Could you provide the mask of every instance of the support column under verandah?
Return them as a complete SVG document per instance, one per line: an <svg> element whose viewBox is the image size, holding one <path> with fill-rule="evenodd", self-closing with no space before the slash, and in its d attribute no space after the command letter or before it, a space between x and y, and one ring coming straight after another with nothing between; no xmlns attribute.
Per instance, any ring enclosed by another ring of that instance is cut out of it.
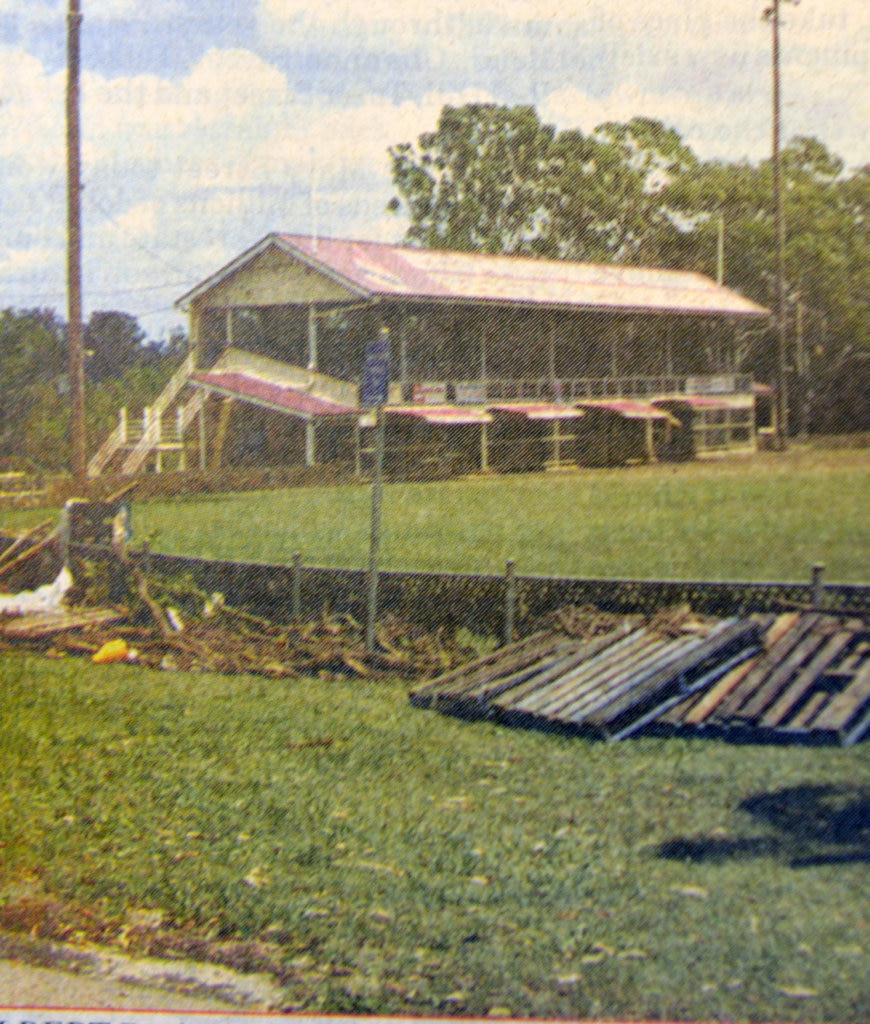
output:
<svg viewBox="0 0 870 1024"><path fill-rule="evenodd" d="M316 464L316 427L314 418L310 418L305 421L305 464L307 468L313 468Z"/></svg>
<svg viewBox="0 0 870 1024"><path fill-rule="evenodd" d="M480 473L490 473L489 460L489 441L488 424L484 421L481 425L480 452Z"/></svg>
<svg viewBox="0 0 870 1024"><path fill-rule="evenodd" d="M575 440L575 434L563 434L562 429L562 418L553 418L552 423L552 430L546 440L550 447L550 458L545 461L545 469L549 471L575 468L575 463L571 461L566 461L562 459L563 443Z"/></svg>
<svg viewBox="0 0 870 1024"><path fill-rule="evenodd" d="M199 468L202 473L207 472L207 427L206 412L208 393L205 393L198 412L199 448Z"/></svg>
<svg viewBox="0 0 870 1024"><path fill-rule="evenodd" d="M308 371L318 372L318 340L317 307L313 303L309 306L308 315ZM316 465L316 421L312 418L305 421L305 466L310 468Z"/></svg>
<svg viewBox="0 0 870 1024"><path fill-rule="evenodd" d="M651 417L644 418L644 440L645 458L647 463L655 463L657 459L654 440L654 423Z"/></svg>

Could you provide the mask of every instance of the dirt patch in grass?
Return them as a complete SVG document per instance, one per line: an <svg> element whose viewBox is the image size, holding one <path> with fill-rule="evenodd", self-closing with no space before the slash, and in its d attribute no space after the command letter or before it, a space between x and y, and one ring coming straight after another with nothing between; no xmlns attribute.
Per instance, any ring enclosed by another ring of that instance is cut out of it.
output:
<svg viewBox="0 0 870 1024"><path fill-rule="evenodd" d="M55 942L82 942L103 945L115 945L137 956L176 957L222 965L243 972L268 972L280 979L284 973L276 956L266 945L256 942L222 942L183 928L165 929L156 924L135 923L136 917L148 919L147 911L132 915L132 919L103 918L91 911L73 903L50 899L25 898L0 906L0 930Z"/></svg>
<svg viewBox="0 0 870 1024"><path fill-rule="evenodd" d="M124 917L103 917L70 901L25 896L0 906L0 956L14 957L32 965L113 976L183 988L188 993L219 996L229 1003L268 1009L301 1009L314 998L316 986L326 970L339 975L351 972L333 967L319 968L311 978L305 968L314 962L310 955L314 944L296 945L287 934L272 936L277 941L232 941L203 934L193 927L164 927L160 913L133 910Z"/></svg>

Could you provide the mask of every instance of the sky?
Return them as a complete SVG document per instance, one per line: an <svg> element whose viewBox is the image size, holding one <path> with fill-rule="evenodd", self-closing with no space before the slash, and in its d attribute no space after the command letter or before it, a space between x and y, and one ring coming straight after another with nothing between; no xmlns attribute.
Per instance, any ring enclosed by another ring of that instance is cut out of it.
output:
<svg viewBox="0 0 870 1024"><path fill-rule="evenodd" d="M770 153L771 29L761 18L768 0L82 0L82 130L85 311L117 309L135 314L151 339L160 340L186 319L173 303L182 294L273 230L398 242L408 226L403 216L386 212L392 188L387 148L433 129L443 105L468 102L533 103L546 122L590 132L601 122L647 115L675 128L701 158L760 160ZM0 308L53 307L65 315L66 196L64 138L66 0L0 0ZM814 134L853 168L870 162L870 103L866 72L870 50L869 0L782 0L783 137Z"/></svg>

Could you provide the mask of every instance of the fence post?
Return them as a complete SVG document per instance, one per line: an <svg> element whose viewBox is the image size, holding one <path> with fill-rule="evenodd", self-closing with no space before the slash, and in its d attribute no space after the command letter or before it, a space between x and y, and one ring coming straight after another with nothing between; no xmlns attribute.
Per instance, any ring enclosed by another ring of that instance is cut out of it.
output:
<svg viewBox="0 0 870 1024"><path fill-rule="evenodd" d="M294 552L292 556L292 566L291 605L293 618L296 620L301 620L302 609L301 598L301 552Z"/></svg>
<svg viewBox="0 0 870 1024"><path fill-rule="evenodd" d="M818 563L812 566L811 587L811 606L814 611L820 611L824 602L824 588L823 577L825 565Z"/></svg>
<svg viewBox="0 0 870 1024"><path fill-rule="evenodd" d="M505 564L505 587L504 642L509 645L513 639L515 623L516 593L515 564L513 559L508 559Z"/></svg>
<svg viewBox="0 0 870 1024"><path fill-rule="evenodd" d="M64 566L69 567L70 544L72 539L72 505L71 501L67 501L61 510L58 525L58 543L61 560Z"/></svg>
<svg viewBox="0 0 870 1024"><path fill-rule="evenodd" d="M141 560L142 572L147 575L151 570L151 564L152 566L150 543L146 538L142 543L141 548Z"/></svg>

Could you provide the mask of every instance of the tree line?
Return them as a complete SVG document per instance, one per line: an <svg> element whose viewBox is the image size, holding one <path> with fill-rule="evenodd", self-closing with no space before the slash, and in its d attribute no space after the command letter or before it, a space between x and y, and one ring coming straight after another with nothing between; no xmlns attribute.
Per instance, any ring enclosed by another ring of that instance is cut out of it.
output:
<svg viewBox="0 0 870 1024"><path fill-rule="evenodd" d="M542 121L534 106L474 103L443 108L435 130L389 148L396 194L387 208L408 215L407 242L425 247L664 267L717 274L720 230L724 241L725 283L768 308L775 308L776 247L771 161L701 160L674 129L647 117L601 124L587 136L578 129L558 130ZM870 429L870 243L870 164L851 170L818 139L798 136L782 148L783 202L786 225L785 262L792 426L828 430ZM764 381L773 380L773 333L747 347L742 368Z"/></svg>
<svg viewBox="0 0 870 1024"><path fill-rule="evenodd" d="M69 466L69 421L70 403L67 370L67 325L53 308L20 309L8 308L0 310L0 468L56 472ZM88 451L94 451L116 423L119 407L142 408L157 396L186 351L186 338L180 334L163 343L150 341L134 316L120 311L96 311L90 316L83 333L87 395L86 410Z"/></svg>

